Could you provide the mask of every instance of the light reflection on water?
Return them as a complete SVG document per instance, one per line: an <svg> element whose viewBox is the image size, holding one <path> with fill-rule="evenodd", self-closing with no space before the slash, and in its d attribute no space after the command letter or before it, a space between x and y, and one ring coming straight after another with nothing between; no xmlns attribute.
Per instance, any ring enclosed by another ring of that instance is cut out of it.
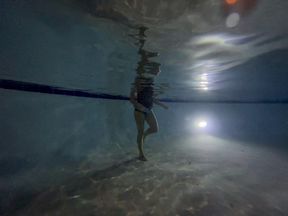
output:
<svg viewBox="0 0 288 216"><path fill-rule="evenodd" d="M240 85L241 80L237 78L241 69L235 72L233 68L240 68L247 63L264 54L277 50L285 49L288 45L288 41L283 31L275 31L265 32L265 29L257 28L257 21L256 16L267 7L267 2L261 3L257 1L241 1L239 0L232 3L225 1L219 4L214 4L210 1L197 2L198 7L193 8L187 4L187 9L183 15L175 17L171 17L163 12L173 4L167 3L164 9L157 4L153 4L149 1L136 7L136 1L134 1L135 5L130 5L130 10L123 10L121 3L117 3L117 9L121 14L126 16L135 23L145 24L147 27L145 35L145 43L142 38L142 48L146 52L159 53L160 55L154 55L157 62L161 63L163 71L155 83L154 88L166 97L183 98L193 98L212 97L221 95L225 98L226 97L234 98L238 96L233 94L233 86L228 83L233 78L228 74L239 73L232 82L236 82L235 86ZM205 10L213 13L206 20L197 18L191 20L191 16L200 16ZM132 11L140 8L144 10L145 6L148 11L144 11L138 17L133 15ZM138 38L131 39L138 42L138 47L141 40L138 34ZM237 14L237 19L233 18L233 14ZM142 54L140 62L144 63ZM183 6L184 0L178 3ZM137 72L139 76L139 62ZM146 15L141 21L140 17ZM212 20L215 15L217 19ZM252 90L251 95L256 92ZM153 10L149 11L153 5ZM259 76L259 82L262 82ZM223 94L225 90L227 95ZM230 85L230 89L226 87ZM187 25L182 25L186 22Z"/></svg>

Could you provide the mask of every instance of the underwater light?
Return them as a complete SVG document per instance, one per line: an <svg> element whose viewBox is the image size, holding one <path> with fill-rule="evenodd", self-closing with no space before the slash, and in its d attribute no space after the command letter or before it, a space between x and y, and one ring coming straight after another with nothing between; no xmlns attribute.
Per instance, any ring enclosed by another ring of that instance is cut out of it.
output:
<svg viewBox="0 0 288 216"><path fill-rule="evenodd" d="M197 122L197 127L202 128L208 127L207 126L207 122L202 120L202 121Z"/></svg>
<svg viewBox="0 0 288 216"><path fill-rule="evenodd" d="M237 3L239 1L237 0L226 0L226 3L230 5L233 5Z"/></svg>
<svg viewBox="0 0 288 216"><path fill-rule="evenodd" d="M206 117L204 116L200 117L192 116L186 118L187 124L187 130L188 128L190 132L191 131L198 133L198 132L202 133L203 132L207 133L207 132L211 131L211 125L213 129L213 127L211 123L207 116ZM209 120L210 123L208 123L208 120Z"/></svg>

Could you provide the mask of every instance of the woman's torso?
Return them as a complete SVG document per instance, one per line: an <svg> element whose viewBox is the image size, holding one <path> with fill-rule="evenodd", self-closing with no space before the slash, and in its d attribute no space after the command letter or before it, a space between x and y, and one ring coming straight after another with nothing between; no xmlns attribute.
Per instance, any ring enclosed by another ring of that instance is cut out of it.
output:
<svg viewBox="0 0 288 216"><path fill-rule="evenodd" d="M148 86L141 87L137 92L137 102L141 104L147 108L150 109L153 107L153 89L152 85L148 85Z"/></svg>

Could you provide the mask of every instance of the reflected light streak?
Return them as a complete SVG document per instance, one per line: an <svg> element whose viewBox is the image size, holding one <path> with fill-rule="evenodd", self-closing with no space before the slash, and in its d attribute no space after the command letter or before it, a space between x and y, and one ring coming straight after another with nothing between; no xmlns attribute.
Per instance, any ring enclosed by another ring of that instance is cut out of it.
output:
<svg viewBox="0 0 288 216"><path fill-rule="evenodd" d="M204 75L201 75L200 79L204 81L208 80L207 79L207 74L202 74Z"/></svg>
<svg viewBox="0 0 288 216"><path fill-rule="evenodd" d="M207 91L208 90L208 86L209 82L208 81L207 74L205 73L201 75L200 78L201 82L200 80L199 85L201 89L202 90Z"/></svg>
<svg viewBox="0 0 288 216"><path fill-rule="evenodd" d="M205 86L209 84L208 83L207 81L201 81L200 84L201 86Z"/></svg>

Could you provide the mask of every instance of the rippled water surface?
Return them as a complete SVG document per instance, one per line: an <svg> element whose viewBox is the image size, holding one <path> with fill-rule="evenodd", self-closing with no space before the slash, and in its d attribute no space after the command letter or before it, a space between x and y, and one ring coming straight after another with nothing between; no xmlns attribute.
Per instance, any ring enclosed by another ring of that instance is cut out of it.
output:
<svg viewBox="0 0 288 216"><path fill-rule="evenodd" d="M2 64L1 77L6 78L87 90L91 91L125 95L129 94L130 86L135 77L137 66L141 60L139 52L141 41L143 50L158 53L158 57L153 57L151 61L159 63L162 71L155 81L155 89L166 97L170 98L193 99L239 100L260 99L284 99L287 88L283 80L288 78L285 72L287 53L287 25L284 24L286 19L287 2L282 0L273 1L265 0L247 0L232 2L208 0L202 1L195 0L167 1L99 1L95 0L79 1L64 1L46 3L20 1L17 5L4 1L2 5L5 10L3 26L6 27L6 34L2 36L2 52L9 52L1 57ZM146 26L145 36L139 33L140 26ZM5 38L5 35L18 34L14 39ZM11 61L10 55L16 60L16 66ZM50 66L42 67L44 62ZM33 39L34 45L28 44ZM13 16L14 12L21 16ZM22 52L16 52L20 48ZM4 42L9 40L9 44Z"/></svg>

